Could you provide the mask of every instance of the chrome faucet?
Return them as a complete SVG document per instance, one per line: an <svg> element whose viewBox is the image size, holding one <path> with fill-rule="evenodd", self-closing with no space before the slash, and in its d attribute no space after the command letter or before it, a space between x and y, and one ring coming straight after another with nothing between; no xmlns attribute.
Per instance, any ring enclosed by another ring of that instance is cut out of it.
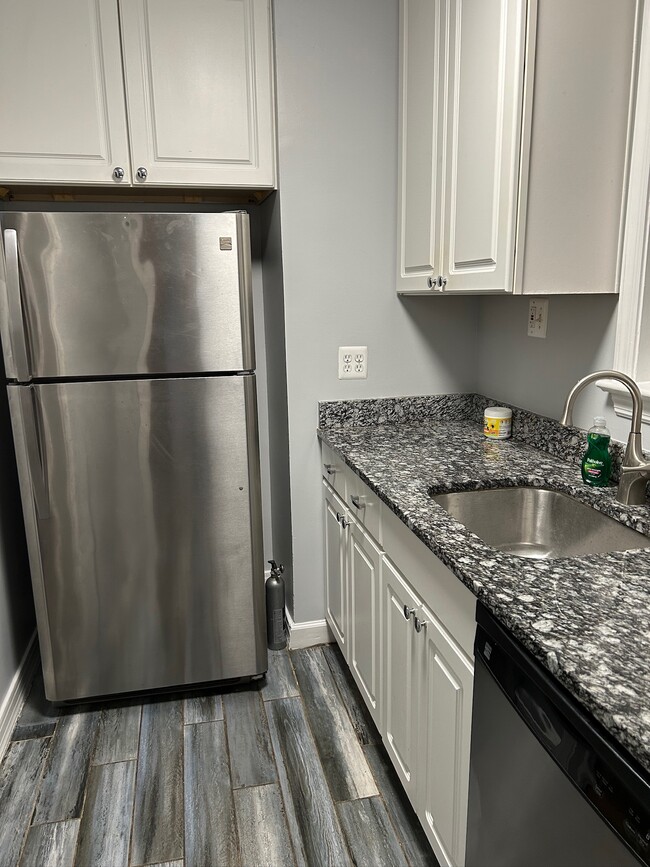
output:
<svg viewBox="0 0 650 867"><path fill-rule="evenodd" d="M564 425L572 425L573 406L579 393L590 383L606 379L613 379L625 385L632 396L632 414L631 427L620 475L617 500L626 505L643 505L646 501L646 486L650 478L650 464L645 459L642 449L641 421L642 415L642 395L635 381L625 374L611 370L601 370L587 376L578 381L567 397L561 422Z"/></svg>

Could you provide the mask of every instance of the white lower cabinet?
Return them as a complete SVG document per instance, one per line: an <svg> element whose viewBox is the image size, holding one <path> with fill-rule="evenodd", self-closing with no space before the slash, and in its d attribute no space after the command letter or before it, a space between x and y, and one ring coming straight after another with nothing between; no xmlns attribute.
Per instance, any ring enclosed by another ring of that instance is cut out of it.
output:
<svg viewBox="0 0 650 867"><path fill-rule="evenodd" d="M412 614L421 608L420 601L390 561L385 556L383 563L382 599L383 605L383 631L382 654L384 665L384 688L385 724L382 733L385 746L406 791L413 801L416 795L416 778L414 765L417 761L417 739L418 701L417 671L418 667L417 636L412 624ZM405 611L410 614L409 619L405 618Z"/></svg>
<svg viewBox="0 0 650 867"><path fill-rule="evenodd" d="M467 816L473 680L473 666L427 607L423 606L421 616L425 622L421 634L425 638L418 650L421 658L418 758L419 782L416 808L440 864L455 865L464 863Z"/></svg>
<svg viewBox="0 0 650 867"><path fill-rule="evenodd" d="M347 521L345 505L330 486L323 480L325 507L325 521L324 525L325 545L326 605L327 620L344 655L347 660L347 622L346 599L347 594L346 567L347 528L341 521Z"/></svg>
<svg viewBox="0 0 650 867"><path fill-rule="evenodd" d="M358 490L358 478L353 497L365 497L376 505L381 545L347 505L346 491L338 495L324 478L327 619L361 693L381 733L384 745L441 865L463 866L465 857L473 680L472 644L475 627L475 598L371 491Z"/></svg>
<svg viewBox="0 0 650 867"><path fill-rule="evenodd" d="M379 649L379 613L381 586L381 549L360 523L352 518L344 502L324 478L325 527L326 607L327 620L344 655L354 678L376 724L380 728L379 709L380 670Z"/></svg>
<svg viewBox="0 0 650 867"><path fill-rule="evenodd" d="M349 628L348 664L377 726L381 727L379 716L380 663L379 656L379 633L380 629L379 606L380 602L382 557L380 549L358 523L351 523L348 548Z"/></svg>
<svg viewBox="0 0 650 867"><path fill-rule="evenodd" d="M420 599L389 559L383 558L383 639L385 727L382 733L385 746L441 865L462 865L464 861L469 775L469 756L473 678L473 664L444 628L438 619Z"/></svg>

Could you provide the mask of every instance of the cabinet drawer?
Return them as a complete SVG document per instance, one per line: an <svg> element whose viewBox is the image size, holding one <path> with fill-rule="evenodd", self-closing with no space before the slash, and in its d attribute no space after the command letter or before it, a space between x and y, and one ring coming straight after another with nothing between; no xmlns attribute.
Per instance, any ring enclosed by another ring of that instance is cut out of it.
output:
<svg viewBox="0 0 650 867"><path fill-rule="evenodd" d="M368 533L381 545L382 540L381 527L382 504L377 495L346 465L345 470L346 494L345 500L350 512L363 526Z"/></svg>
<svg viewBox="0 0 650 867"><path fill-rule="evenodd" d="M327 445L321 441L321 465L322 475L344 501L346 494L345 485L345 465L343 459Z"/></svg>

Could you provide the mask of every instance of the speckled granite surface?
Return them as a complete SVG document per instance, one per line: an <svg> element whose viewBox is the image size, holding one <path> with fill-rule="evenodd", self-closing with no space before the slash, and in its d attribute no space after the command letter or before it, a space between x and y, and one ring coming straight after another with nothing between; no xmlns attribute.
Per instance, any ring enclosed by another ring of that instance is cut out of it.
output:
<svg viewBox="0 0 650 867"><path fill-rule="evenodd" d="M319 403L319 428L365 426L390 423L422 423L428 420L472 420L482 424L484 408L495 405L508 406L513 410L512 438L567 460L580 463L585 447L585 434L579 428L562 426L559 421L480 394L470 393L391 398L367 399L344 401L328 401ZM613 480L617 481L625 449L624 444L612 440L611 451L613 462Z"/></svg>
<svg viewBox="0 0 650 867"><path fill-rule="evenodd" d="M432 410L422 423L335 425L332 413L320 413L320 435L443 562L650 772L650 549L544 561L527 560L494 550L468 531L430 498L429 492L528 484L564 491L650 536L650 506L628 507L615 503L615 488L591 489L582 484L579 466L516 441L486 441L479 420L484 405L476 395L461 407L460 402L446 402L440 417ZM476 411L464 420L456 420L472 403Z"/></svg>
<svg viewBox="0 0 650 867"><path fill-rule="evenodd" d="M480 395L456 393L448 394L393 398L362 399L346 401L324 401L319 403L318 414L318 428L357 426L368 426L391 423L421 423L429 419L455 419L474 418L478 421L484 407L479 408Z"/></svg>

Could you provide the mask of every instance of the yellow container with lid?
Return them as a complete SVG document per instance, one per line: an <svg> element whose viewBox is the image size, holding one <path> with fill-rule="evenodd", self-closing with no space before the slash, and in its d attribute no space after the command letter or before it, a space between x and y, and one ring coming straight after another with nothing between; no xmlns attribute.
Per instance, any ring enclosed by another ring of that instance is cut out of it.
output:
<svg viewBox="0 0 650 867"><path fill-rule="evenodd" d="M494 439L505 439L511 437L512 421L512 411L509 407L495 406L491 406L484 409L484 434L487 438Z"/></svg>

